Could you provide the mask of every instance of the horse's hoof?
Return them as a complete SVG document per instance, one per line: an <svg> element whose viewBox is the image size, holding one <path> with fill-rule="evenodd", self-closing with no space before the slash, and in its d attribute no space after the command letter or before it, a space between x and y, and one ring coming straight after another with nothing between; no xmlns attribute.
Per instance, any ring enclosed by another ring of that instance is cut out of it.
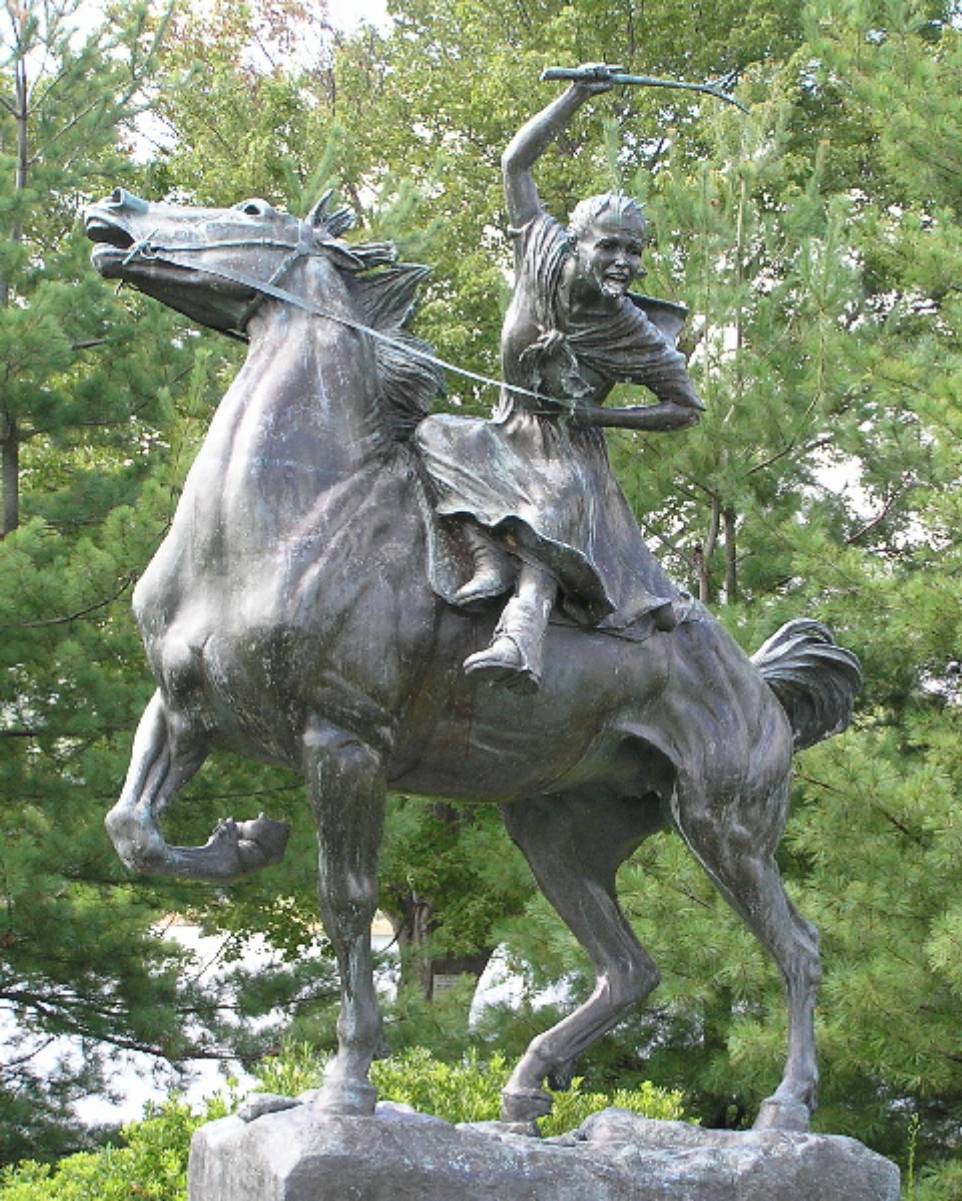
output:
<svg viewBox="0 0 962 1201"><path fill-rule="evenodd" d="M501 1121L507 1123L529 1123L552 1112L553 1102L551 1096L539 1089L527 1089L511 1088L502 1091Z"/></svg>
<svg viewBox="0 0 962 1201"><path fill-rule="evenodd" d="M246 872L278 863L283 859L291 829L287 823L270 819L261 813L257 819L235 823L238 841L238 854Z"/></svg>
<svg viewBox="0 0 962 1201"><path fill-rule="evenodd" d="M761 1130L768 1129L786 1131L808 1132L810 1125L810 1112L808 1106L801 1102L781 1100L773 1096L766 1099L762 1102L752 1129Z"/></svg>
<svg viewBox="0 0 962 1201"><path fill-rule="evenodd" d="M314 1109L326 1114L357 1116L369 1116L373 1114L377 1100L377 1090L367 1081L337 1081L323 1084L310 1103Z"/></svg>

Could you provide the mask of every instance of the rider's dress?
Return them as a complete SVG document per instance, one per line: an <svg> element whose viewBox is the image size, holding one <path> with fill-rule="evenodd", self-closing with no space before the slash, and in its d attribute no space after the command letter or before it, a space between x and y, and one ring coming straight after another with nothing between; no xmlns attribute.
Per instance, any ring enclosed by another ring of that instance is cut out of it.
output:
<svg viewBox="0 0 962 1201"><path fill-rule="evenodd" d="M678 592L649 553L627 501L610 468L603 429L580 426L566 418L564 408L504 390L491 421L440 414L421 422L416 436L441 516L468 516L493 533L509 551L550 571L557 578L566 612L582 623L622 629ZM623 380L645 385L661 399L697 404L683 357L650 318L641 299L624 296L615 311L591 322L579 321L562 312L557 293L571 245L566 229L544 212L516 233L516 288L502 330L502 369L505 382L568 401L598 403L614 383ZM650 302L653 309L672 309L663 302Z"/></svg>

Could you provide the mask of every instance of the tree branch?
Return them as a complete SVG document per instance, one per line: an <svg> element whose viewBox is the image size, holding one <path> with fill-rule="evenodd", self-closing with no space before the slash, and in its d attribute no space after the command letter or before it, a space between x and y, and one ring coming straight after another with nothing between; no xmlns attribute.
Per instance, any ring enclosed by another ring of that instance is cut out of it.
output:
<svg viewBox="0 0 962 1201"><path fill-rule="evenodd" d="M121 596L130 585L133 577L127 576L122 581L117 591L107 598L66 616L35 621L0 625L0 629L34 629L70 623L108 606Z"/></svg>
<svg viewBox="0 0 962 1201"><path fill-rule="evenodd" d="M853 534L845 540L847 545L851 545L870 532L885 520L904 491L905 485L895 489L879 513Z"/></svg>
<svg viewBox="0 0 962 1201"><path fill-rule="evenodd" d="M746 476L750 476L772 465L782 458L796 450L798 444L797 440L792 440L780 450L751 468L747 471ZM828 435L803 445L804 452L809 453L820 449L832 443L832 437Z"/></svg>
<svg viewBox="0 0 962 1201"><path fill-rule="evenodd" d="M101 338L97 339L91 339L71 344L71 350L75 352L101 346L109 343L112 340L108 338Z"/></svg>

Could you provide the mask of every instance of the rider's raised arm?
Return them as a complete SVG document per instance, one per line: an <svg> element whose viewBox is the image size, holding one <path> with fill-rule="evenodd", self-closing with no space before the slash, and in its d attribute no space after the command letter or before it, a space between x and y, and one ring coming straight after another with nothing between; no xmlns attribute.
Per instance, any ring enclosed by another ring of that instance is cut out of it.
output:
<svg viewBox="0 0 962 1201"><path fill-rule="evenodd" d="M512 139L502 156L502 168L509 221L512 226L519 228L541 213L541 203L531 172L532 168L548 146L566 126L572 116L592 95L609 90L612 85L606 79L612 68L593 64L590 69L595 73L597 82L574 84L545 108L529 120Z"/></svg>

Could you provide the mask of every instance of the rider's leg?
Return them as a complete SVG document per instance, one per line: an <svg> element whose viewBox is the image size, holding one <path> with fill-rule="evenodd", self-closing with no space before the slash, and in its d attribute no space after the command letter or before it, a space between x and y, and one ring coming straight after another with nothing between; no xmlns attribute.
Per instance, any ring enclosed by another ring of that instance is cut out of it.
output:
<svg viewBox="0 0 962 1201"><path fill-rule="evenodd" d="M514 595L505 606L489 647L468 657L464 663L465 673L482 676L492 682L499 682L528 691L537 691L541 680L544 639L550 614L557 592L557 582L546 570L529 563L522 563Z"/></svg>
<svg viewBox="0 0 962 1201"><path fill-rule="evenodd" d="M495 597L507 591L515 571L512 560L476 522L469 518L458 521L460 533L471 558L473 573L470 579L457 591L452 599L456 605L463 606Z"/></svg>

